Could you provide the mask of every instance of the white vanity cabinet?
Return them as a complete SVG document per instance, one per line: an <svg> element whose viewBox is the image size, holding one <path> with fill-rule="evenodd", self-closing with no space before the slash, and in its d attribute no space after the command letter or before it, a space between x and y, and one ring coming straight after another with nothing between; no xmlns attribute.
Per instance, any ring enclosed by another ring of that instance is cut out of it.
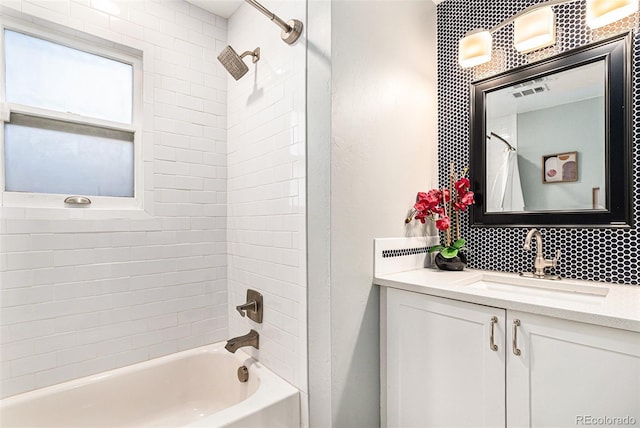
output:
<svg viewBox="0 0 640 428"><path fill-rule="evenodd" d="M387 288L383 290L382 319L382 365L383 387L382 391L383 425L402 428L423 427L488 427L505 426L505 344L504 329L506 317L505 310ZM493 341L490 335L493 326Z"/></svg>
<svg viewBox="0 0 640 428"><path fill-rule="evenodd" d="M599 426L640 426L640 333L493 307L384 287L381 301L382 424L389 427L569 427L594 425L594 421L600 421Z"/></svg>
<svg viewBox="0 0 640 428"><path fill-rule="evenodd" d="M509 310L507 314L507 326L512 344L507 351L506 369L507 377L507 427L562 427L595 425L602 426L629 426L640 427L640 333ZM609 423L593 423L598 418L609 418Z"/></svg>

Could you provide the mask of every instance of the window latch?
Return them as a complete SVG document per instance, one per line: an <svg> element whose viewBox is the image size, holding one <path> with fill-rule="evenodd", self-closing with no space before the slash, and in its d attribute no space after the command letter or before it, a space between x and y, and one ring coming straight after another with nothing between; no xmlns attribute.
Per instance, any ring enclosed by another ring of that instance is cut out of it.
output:
<svg viewBox="0 0 640 428"><path fill-rule="evenodd" d="M90 205L92 201L88 198L84 196L70 196L66 198L65 198L64 202L65 204L78 205Z"/></svg>

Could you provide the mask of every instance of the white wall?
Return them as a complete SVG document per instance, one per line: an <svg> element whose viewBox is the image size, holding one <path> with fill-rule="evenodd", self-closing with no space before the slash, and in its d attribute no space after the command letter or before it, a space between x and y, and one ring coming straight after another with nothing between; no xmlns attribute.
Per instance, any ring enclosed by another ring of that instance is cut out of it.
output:
<svg viewBox="0 0 640 428"><path fill-rule="evenodd" d="M322 108L310 107L315 100L321 100L328 89L331 93L331 146L329 152L313 147L317 156L330 156L330 167L318 170L319 175L331 171L324 184L330 191L330 204L320 205L327 192L309 193L310 217L309 236L319 241L309 245L320 257L309 257L309 270L323 274L322 278L310 278L310 287L329 287L329 292L313 289L314 297L309 300L310 333L321 331L325 313L330 312L330 346L313 346L310 358L316 365L310 367L311 426L353 427L379 426L379 290L372 285L373 265L373 238L405 236L404 219L418 191L427 191L436 181L437 147L436 79L436 14L433 2L396 1L385 2L336 1L329 6L314 5L313 11L321 15L330 10L330 53L322 46L327 34L312 29L314 45L310 47L310 75L321 82L326 59L331 61L331 85L309 88L309 109L321 114ZM330 233L326 233L321 215L330 215ZM326 120L309 114L309 127ZM320 187L320 178L309 177L310 186ZM321 132L313 132L314 141L322 145ZM308 163L324 165L327 159L310 159ZM329 272L324 256L330 254ZM322 246L329 239L329 250Z"/></svg>
<svg viewBox="0 0 640 428"><path fill-rule="evenodd" d="M264 364L303 392L307 390L306 309L305 163L305 59L306 43L303 35L293 46L281 41L279 28L263 15L247 4L243 4L229 19L228 39L231 46L239 53L261 47L261 59L254 65L246 56L250 71L238 81L228 77L228 155L229 323L231 336L244 335L252 328L260 333L260 349L244 348ZM264 295L264 324L257 324L247 318L243 318L234 310L235 306L245 302L247 288L256 289ZM306 21L306 2L302 0L289 1L261 2L284 20L295 18Z"/></svg>
<svg viewBox="0 0 640 428"><path fill-rule="evenodd" d="M89 8L89 1L46 1L2 0L2 15L33 16L38 24L47 24L39 18L144 51L144 118L145 212L102 212L72 209L2 209L0 215L1 326L0 365L3 397L227 338L226 227L226 73L215 59L226 38L226 21L181 1L118 1L121 12L117 17Z"/></svg>
<svg viewBox="0 0 640 428"><path fill-rule="evenodd" d="M331 251L331 104L331 37L332 33L331 20L331 1L321 0L308 0L307 38L308 47L307 60L307 100L313 100L307 104L307 242L308 300L309 414L310 427L330 427L332 419L331 392L332 387L331 358L331 265L330 261Z"/></svg>

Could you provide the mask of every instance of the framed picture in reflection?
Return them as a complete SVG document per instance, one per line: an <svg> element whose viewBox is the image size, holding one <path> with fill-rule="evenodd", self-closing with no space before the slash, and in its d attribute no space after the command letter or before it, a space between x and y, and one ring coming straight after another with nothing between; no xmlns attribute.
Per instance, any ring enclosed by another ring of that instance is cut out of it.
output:
<svg viewBox="0 0 640 428"><path fill-rule="evenodd" d="M542 180L544 184L570 182L574 182L578 180L578 154L577 150L572 152L544 155L542 157L542 167L543 175Z"/></svg>

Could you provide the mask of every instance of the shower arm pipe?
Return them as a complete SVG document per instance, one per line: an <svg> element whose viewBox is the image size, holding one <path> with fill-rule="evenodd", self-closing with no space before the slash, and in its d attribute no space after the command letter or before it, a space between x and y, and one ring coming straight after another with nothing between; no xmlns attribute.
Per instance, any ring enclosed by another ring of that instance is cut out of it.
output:
<svg viewBox="0 0 640 428"><path fill-rule="evenodd" d="M288 33L292 31L292 27L285 22L275 14L271 12L255 0L244 0L266 16L273 22L281 28L284 32Z"/></svg>

